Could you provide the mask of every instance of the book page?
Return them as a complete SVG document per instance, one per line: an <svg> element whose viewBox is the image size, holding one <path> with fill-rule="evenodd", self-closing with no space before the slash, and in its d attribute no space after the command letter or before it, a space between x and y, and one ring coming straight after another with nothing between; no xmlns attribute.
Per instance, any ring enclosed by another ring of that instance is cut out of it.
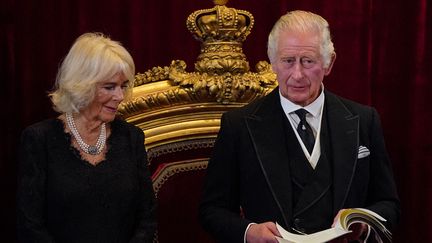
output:
<svg viewBox="0 0 432 243"><path fill-rule="evenodd" d="M282 237L276 237L279 243L319 243L326 242L344 235L352 231L348 230L349 226L355 223L363 223L369 225L373 231L375 231L379 236L379 238L385 239L391 241L391 234L382 223L386 221L383 217L372 211L364 208L350 208L342 211L337 220L334 227L318 232L311 234L306 235L296 234L289 232L281 227L277 222L276 225L278 230Z"/></svg>
<svg viewBox="0 0 432 243"><path fill-rule="evenodd" d="M388 221L387 220L377 213L374 212L368 209L364 208L354 208L355 210L364 211L364 212L369 214L380 220L386 222L384 221Z"/></svg>
<svg viewBox="0 0 432 243"><path fill-rule="evenodd" d="M287 231L277 223L276 222L276 226L278 230L282 237L283 238L277 237L276 237L279 243L319 243L326 242L351 232L351 231L343 229L338 227L332 228L318 232L312 234L306 235L295 234Z"/></svg>

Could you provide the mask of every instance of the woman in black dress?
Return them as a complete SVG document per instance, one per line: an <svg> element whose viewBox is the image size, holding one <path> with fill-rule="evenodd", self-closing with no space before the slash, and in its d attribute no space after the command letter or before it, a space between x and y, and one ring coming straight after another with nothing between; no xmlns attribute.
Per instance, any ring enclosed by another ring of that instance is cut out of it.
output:
<svg viewBox="0 0 432 243"><path fill-rule="evenodd" d="M151 242L156 228L155 215L155 199L147 164L147 158L144 146L144 135L142 130L116 117L118 105L131 94L135 71L134 63L132 57L122 45L99 33L86 33L77 39L66 56L59 70L54 91L49 94L55 110L61 114L57 118L41 121L26 128L21 135L20 169L17 194L18 238L22 242Z"/></svg>

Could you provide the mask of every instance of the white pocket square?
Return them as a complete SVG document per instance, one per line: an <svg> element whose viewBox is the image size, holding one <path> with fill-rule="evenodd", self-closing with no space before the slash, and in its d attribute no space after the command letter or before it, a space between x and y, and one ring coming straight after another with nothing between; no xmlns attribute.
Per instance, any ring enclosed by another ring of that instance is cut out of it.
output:
<svg viewBox="0 0 432 243"><path fill-rule="evenodd" d="M370 155L370 152L368 148L364 146L359 146L358 157L358 159L364 158Z"/></svg>

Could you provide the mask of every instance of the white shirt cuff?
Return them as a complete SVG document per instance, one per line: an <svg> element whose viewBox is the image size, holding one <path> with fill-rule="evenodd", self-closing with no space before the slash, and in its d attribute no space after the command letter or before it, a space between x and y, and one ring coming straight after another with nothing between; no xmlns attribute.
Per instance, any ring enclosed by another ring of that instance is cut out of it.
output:
<svg viewBox="0 0 432 243"><path fill-rule="evenodd" d="M250 223L247 227L244 234L244 243L248 243L246 241L247 230L248 231L251 225L252 225L257 223Z"/></svg>

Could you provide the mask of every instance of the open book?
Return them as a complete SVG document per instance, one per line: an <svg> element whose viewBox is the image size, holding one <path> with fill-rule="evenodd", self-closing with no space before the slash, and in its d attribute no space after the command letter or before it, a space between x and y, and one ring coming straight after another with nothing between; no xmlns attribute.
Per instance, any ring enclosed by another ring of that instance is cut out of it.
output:
<svg viewBox="0 0 432 243"><path fill-rule="evenodd" d="M379 241L384 242L391 242L391 232L386 228L382 222L386 221L385 219L376 213L370 210L362 208L353 208L351 209L345 209L340 215L336 222L334 227L308 235L303 235L291 233L282 228L279 224L276 224L278 230L282 238L277 237L279 243L320 243L329 241L351 232L349 229L350 226L355 223L362 223L366 224L370 226L370 230L376 232L376 237L380 237Z"/></svg>

